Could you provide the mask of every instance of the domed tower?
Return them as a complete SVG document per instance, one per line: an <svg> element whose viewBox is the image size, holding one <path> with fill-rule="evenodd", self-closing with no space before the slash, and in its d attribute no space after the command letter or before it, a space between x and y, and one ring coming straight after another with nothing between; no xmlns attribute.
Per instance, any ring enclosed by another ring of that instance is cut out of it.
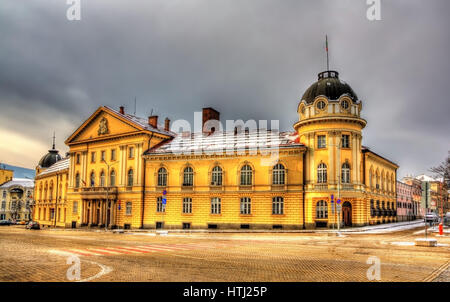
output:
<svg viewBox="0 0 450 302"><path fill-rule="evenodd" d="M36 169L37 174L44 169L48 168L54 164L58 161L62 159L61 155L60 155L58 150L55 149L55 136L53 136L53 142L52 149L48 150L48 153L41 158L38 165Z"/></svg>
<svg viewBox="0 0 450 302"><path fill-rule="evenodd" d="M336 197L348 191L357 191L362 189L361 152L362 129L366 126L366 121L359 116L363 105L353 90L348 84L340 79L337 71L328 70L318 74L318 81L311 85L304 94L298 106L299 121L294 126L300 138L300 142L307 146L308 150L305 159L306 191L313 193L309 198L329 198L332 194Z"/></svg>

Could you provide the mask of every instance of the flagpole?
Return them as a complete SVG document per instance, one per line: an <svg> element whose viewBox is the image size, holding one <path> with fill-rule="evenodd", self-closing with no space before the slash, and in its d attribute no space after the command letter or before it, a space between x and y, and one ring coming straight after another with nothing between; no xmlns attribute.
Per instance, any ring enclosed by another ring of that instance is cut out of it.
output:
<svg viewBox="0 0 450 302"><path fill-rule="evenodd" d="M326 37L326 46L327 62L327 71L329 71L329 54L328 47L328 43L327 34Z"/></svg>

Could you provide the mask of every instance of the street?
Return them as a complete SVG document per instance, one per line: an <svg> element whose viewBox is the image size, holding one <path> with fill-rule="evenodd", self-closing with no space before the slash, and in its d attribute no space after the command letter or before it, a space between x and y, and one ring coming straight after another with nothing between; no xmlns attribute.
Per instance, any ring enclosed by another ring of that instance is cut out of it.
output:
<svg viewBox="0 0 450 302"><path fill-rule="evenodd" d="M64 282L75 281L68 272L73 272L73 259L80 259L80 281L155 281L164 282L169 281L186 282L207 281L211 282L294 281L348 281L365 282L370 281L367 272L372 264L369 259L380 259L380 281L450 281L450 238L448 234L440 237L434 233L429 236L438 240L438 247L417 247L413 245L415 238L423 237L422 228L380 234L348 233L341 237L328 233L171 233L159 236L153 232L140 232L116 233L100 231L61 229L25 230L24 226L2 226L0 230L0 281L60 281Z"/></svg>

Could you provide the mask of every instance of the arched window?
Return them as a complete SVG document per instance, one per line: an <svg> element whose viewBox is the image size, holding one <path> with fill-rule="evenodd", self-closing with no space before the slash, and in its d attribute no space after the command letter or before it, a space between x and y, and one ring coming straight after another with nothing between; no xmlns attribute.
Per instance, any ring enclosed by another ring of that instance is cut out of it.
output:
<svg viewBox="0 0 450 302"><path fill-rule="evenodd" d="M281 164L279 163L273 167L273 181L272 181L274 185L284 185L285 183L285 167Z"/></svg>
<svg viewBox="0 0 450 302"><path fill-rule="evenodd" d="M212 170L211 185L221 186L222 184L223 172L221 167L219 166L215 166Z"/></svg>
<svg viewBox="0 0 450 302"><path fill-rule="evenodd" d="M104 171L101 171L100 178L100 186L103 187L105 186L105 175Z"/></svg>
<svg viewBox="0 0 450 302"><path fill-rule="evenodd" d="M134 182L133 177L134 177L133 174L134 174L133 169L129 169L128 171L127 178L127 186L131 187L132 185L133 187L133 180Z"/></svg>
<svg viewBox="0 0 450 302"><path fill-rule="evenodd" d="M284 201L283 197L273 197L272 202L272 214L276 215L280 215L284 214Z"/></svg>
<svg viewBox="0 0 450 302"><path fill-rule="evenodd" d="M110 186L115 186L116 180L116 174L115 170L112 170L110 174Z"/></svg>
<svg viewBox="0 0 450 302"><path fill-rule="evenodd" d="M350 183L350 165L348 163L344 163L342 166L341 179L343 184L344 183Z"/></svg>
<svg viewBox="0 0 450 302"><path fill-rule="evenodd" d="M93 187L95 186L95 173L93 172L91 172L90 177L90 186Z"/></svg>
<svg viewBox="0 0 450 302"><path fill-rule="evenodd" d="M161 167L158 171L158 176L157 185L160 186L167 186L167 170L163 167Z"/></svg>
<svg viewBox="0 0 450 302"><path fill-rule="evenodd" d="M316 218L319 219L324 219L328 218L328 211L327 202L322 200L320 201L318 201L316 205Z"/></svg>
<svg viewBox="0 0 450 302"><path fill-rule="evenodd" d="M242 186L248 185L252 185L252 168L248 165L244 165L241 169L240 185L244 185Z"/></svg>
<svg viewBox="0 0 450 302"><path fill-rule="evenodd" d="M183 172L183 186L193 186L193 179L194 175L192 167L186 167Z"/></svg>
<svg viewBox="0 0 450 302"><path fill-rule="evenodd" d="M76 173L75 180L75 187L78 188L80 187L80 177L79 173Z"/></svg>
<svg viewBox="0 0 450 302"><path fill-rule="evenodd" d="M51 183L49 189L49 195L48 199L51 201L53 198L53 183Z"/></svg>
<svg viewBox="0 0 450 302"><path fill-rule="evenodd" d="M317 172L318 173L317 175L318 183L326 183L327 181L327 167L324 163L320 163L322 164L319 164Z"/></svg>

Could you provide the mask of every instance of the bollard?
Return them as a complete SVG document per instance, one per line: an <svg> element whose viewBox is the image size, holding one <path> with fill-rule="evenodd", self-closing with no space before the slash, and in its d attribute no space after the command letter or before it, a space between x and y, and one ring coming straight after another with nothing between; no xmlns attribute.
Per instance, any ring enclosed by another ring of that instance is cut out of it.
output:
<svg viewBox="0 0 450 302"><path fill-rule="evenodd" d="M442 235L443 235L443 225L442 221L439 225L439 234Z"/></svg>

